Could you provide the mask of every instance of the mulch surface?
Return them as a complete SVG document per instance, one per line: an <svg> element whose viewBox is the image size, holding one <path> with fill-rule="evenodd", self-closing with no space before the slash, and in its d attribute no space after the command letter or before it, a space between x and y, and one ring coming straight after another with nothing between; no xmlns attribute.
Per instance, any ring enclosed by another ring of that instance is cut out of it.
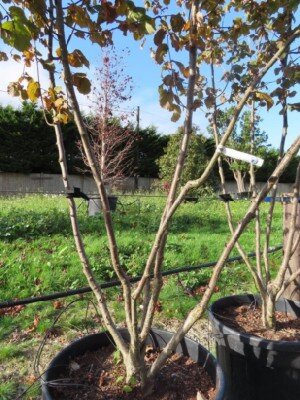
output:
<svg viewBox="0 0 300 400"><path fill-rule="evenodd" d="M225 309L216 316L221 320L225 325L238 331L238 332L250 334L256 336L270 340L299 341L300 339L300 319L292 316L286 313L277 311L276 314L276 328L275 330L263 328L261 320L261 309L252 305L244 305L236 307L232 306Z"/></svg>
<svg viewBox="0 0 300 400"><path fill-rule="evenodd" d="M71 386L58 385L54 390L55 400L103 400L140 400L144 398L138 386L134 387L129 393L123 392L126 389L124 379L118 377L125 377L125 370L122 364L116 365L113 356L114 347L110 346L101 349L95 352L89 352L82 356L70 361L68 375L61 378L68 378ZM191 359L175 353L161 369L157 377L153 394L147 396L147 400L196 400L200 398L212 400L215 398L215 392L213 384L208 374ZM146 352L145 361L150 365L157 357L158 353L149 347ZM202 397L196 395L200 390Z"/></svg>

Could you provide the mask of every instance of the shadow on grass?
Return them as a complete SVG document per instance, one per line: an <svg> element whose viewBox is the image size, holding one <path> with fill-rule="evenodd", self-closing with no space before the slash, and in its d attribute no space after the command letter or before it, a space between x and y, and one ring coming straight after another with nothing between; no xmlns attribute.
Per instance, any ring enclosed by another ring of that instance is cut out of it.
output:
<svg viewBox="0 0 300 400"><path fill-rule="evenodd" d="M12 241L19 238L28 238L58 234L68 235L72 234L68 212L53 209L46 212L29 210L19 210L9 212L0 218L0 239L8 241ZM171 224L170 233L181 233L201 230L204 234L212 231L216 233L224 233L228 231L226 220L221 219L216 215L201 214L195 215L190 212L175 215ZM116 230L124 232L129 231L134 231L140 233L156 233L160 220L160 213L150 212L130 212L118 211L113 214L113 218ZM94 217L90 217L83 210L79 214L79 221L82 234L104 233L105 229L101 213Z"/></svg>

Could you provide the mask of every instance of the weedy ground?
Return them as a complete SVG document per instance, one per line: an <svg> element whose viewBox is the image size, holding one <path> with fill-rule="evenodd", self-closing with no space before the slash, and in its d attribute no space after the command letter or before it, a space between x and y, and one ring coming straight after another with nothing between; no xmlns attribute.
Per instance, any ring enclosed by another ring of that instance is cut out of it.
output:
<svg viewBox="0 0 300 400"><path fill-rule="evenodd" d="M35 296L87 286L75 249L67 209L65 197L36 195L35 196L0 198L0 301ZM101 320L94 307L91 294L19 307L5 312L0 310L0 400L13 400L35 381L33 363L43 336L48 332L49 337L39 362L41 372L56 351L74 338L101 329ZM164 268L169 269L217 260L229 236L224 204L215 199L204 198L197 203L185 203L177 212L172 223L165 256ZM158 197L140 197L120 196L116 211L113 217L122 262L133 277L141 273L157 229L165 199ZM199 299L211 274L211 269L207 268L201 271L178 274L167 278L156 311L156 325L173 329ZM101 213L93 217L87 216L87 206L84 201L78 200L79 223L94 272L101 283L115 278L111 268L103 221ZM235 263L227 266L223 272L213 299L229 294L255 291L250 275L243 264ZM121 325L123 320L122 301L118 287L106 291L115 317ZM281 244L282 240L282 207L276 204L271 245ZM249 253L255 248L254 233L254 223L250 225L240 241ZM236 223L241 218L249 205L248 200L231 203ZM37 383L21 398L28 399L39 399L41 394ZM281 252L272 254L271 259L274 272ZM264 203L261 213L262 221L267 217L268 205ZM75 300L71 305L65 311L66 305ZM55 326L54 320L62 313Z"/></svg>

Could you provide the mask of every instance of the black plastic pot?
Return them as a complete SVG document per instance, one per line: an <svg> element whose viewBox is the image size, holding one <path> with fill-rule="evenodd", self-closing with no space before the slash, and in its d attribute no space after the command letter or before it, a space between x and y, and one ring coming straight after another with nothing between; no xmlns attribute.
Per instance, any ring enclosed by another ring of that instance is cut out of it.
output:
<svg viewBox="0 0 300 400"><path fill-rule="evenodd" d="M51 386L51 382L57 379L61 373L68 369L69 363L71 359L88 351L92 351L110 345L112 340L109 334L105 332L104 333L89 335L73 342L59 353L52 361L42 379L42 400L55 400ZM215 400L225 400L225 382L223 373L219 365L216 360L206 349L196 342L186 337L177 347L176 352L181 353L190 357L205 369L212 379L216 387L216 395ZM172 334L163 330L154 329L146 342L157 347L164 347L167 341L171 338ZM127 330L123 329L119 331L125 339L129 339Z"/></svg>
<svg viewBox="0 0 300 400"><path fill-rule="evenodd" d="M116 211L118 198L117 196L108 196L109 207L111 211Z"/></svg>
<svg viewBox="0 0 300 400"><path fill-rule="evenodd" d="M251 335L238 332L228 327L217 318L221 310L231 306L260 303L259 297L251 295L238 295L222 298L211 305L209 315L216 342L217 358L225 375L228 386L228 399L233 400L300 400L300 342L276 341L264 339ZM300 318L300 303L282 299L277 302L276 309Z"/></svg>

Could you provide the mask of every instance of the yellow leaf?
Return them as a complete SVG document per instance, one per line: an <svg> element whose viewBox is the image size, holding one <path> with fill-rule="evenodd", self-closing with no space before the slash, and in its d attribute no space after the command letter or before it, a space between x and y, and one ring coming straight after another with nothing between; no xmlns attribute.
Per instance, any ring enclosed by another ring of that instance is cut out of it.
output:
<svg viewBox="0 0 300 400"><path fill-rule="evenodd" d="M49 93L49 97L52 102L54 102L56 98L55 90L53 88L49 88L48 93Z"/></svg>
<svg viewBox="0 0 300 400"><path fill-rule="evenodd" d="M64 99L62 98L57 98L59 99L55 100L54 104L58 111L60 111L61 108L64 104Z"/></svg>
<svg viewBox="0 0 300 400"><path fill-rule="evenodd" d="M27 90L28 98L32 101L34 102L38 100L40 93L40 85L39 83L32 80L28 83Z"/></svg>
<svg viewBox="0 0 300 400"><path fill-rule="evenodd" d="M65 124L68 122L68 114L66 113L58 113L55 118L56 121Z"/></svg>
<svg viewBox="0 0 300 400"><path fill-rule="evenodd" d="M69 64L73 67L82 67L83 65L87 67L89 67L89 62L84 55L80 50L77 49L72 52L73 53L68 54L68 58Z"/></svg>
<svg viewBox="0 0 300 400"><path fill-rule="evenodd" d="M255 99L261 101L265 101L267 105L267 110L268 110L273 106L274 102L270 95L269 95L266 93L258 91L256 91L255 94Z"/></svg>

